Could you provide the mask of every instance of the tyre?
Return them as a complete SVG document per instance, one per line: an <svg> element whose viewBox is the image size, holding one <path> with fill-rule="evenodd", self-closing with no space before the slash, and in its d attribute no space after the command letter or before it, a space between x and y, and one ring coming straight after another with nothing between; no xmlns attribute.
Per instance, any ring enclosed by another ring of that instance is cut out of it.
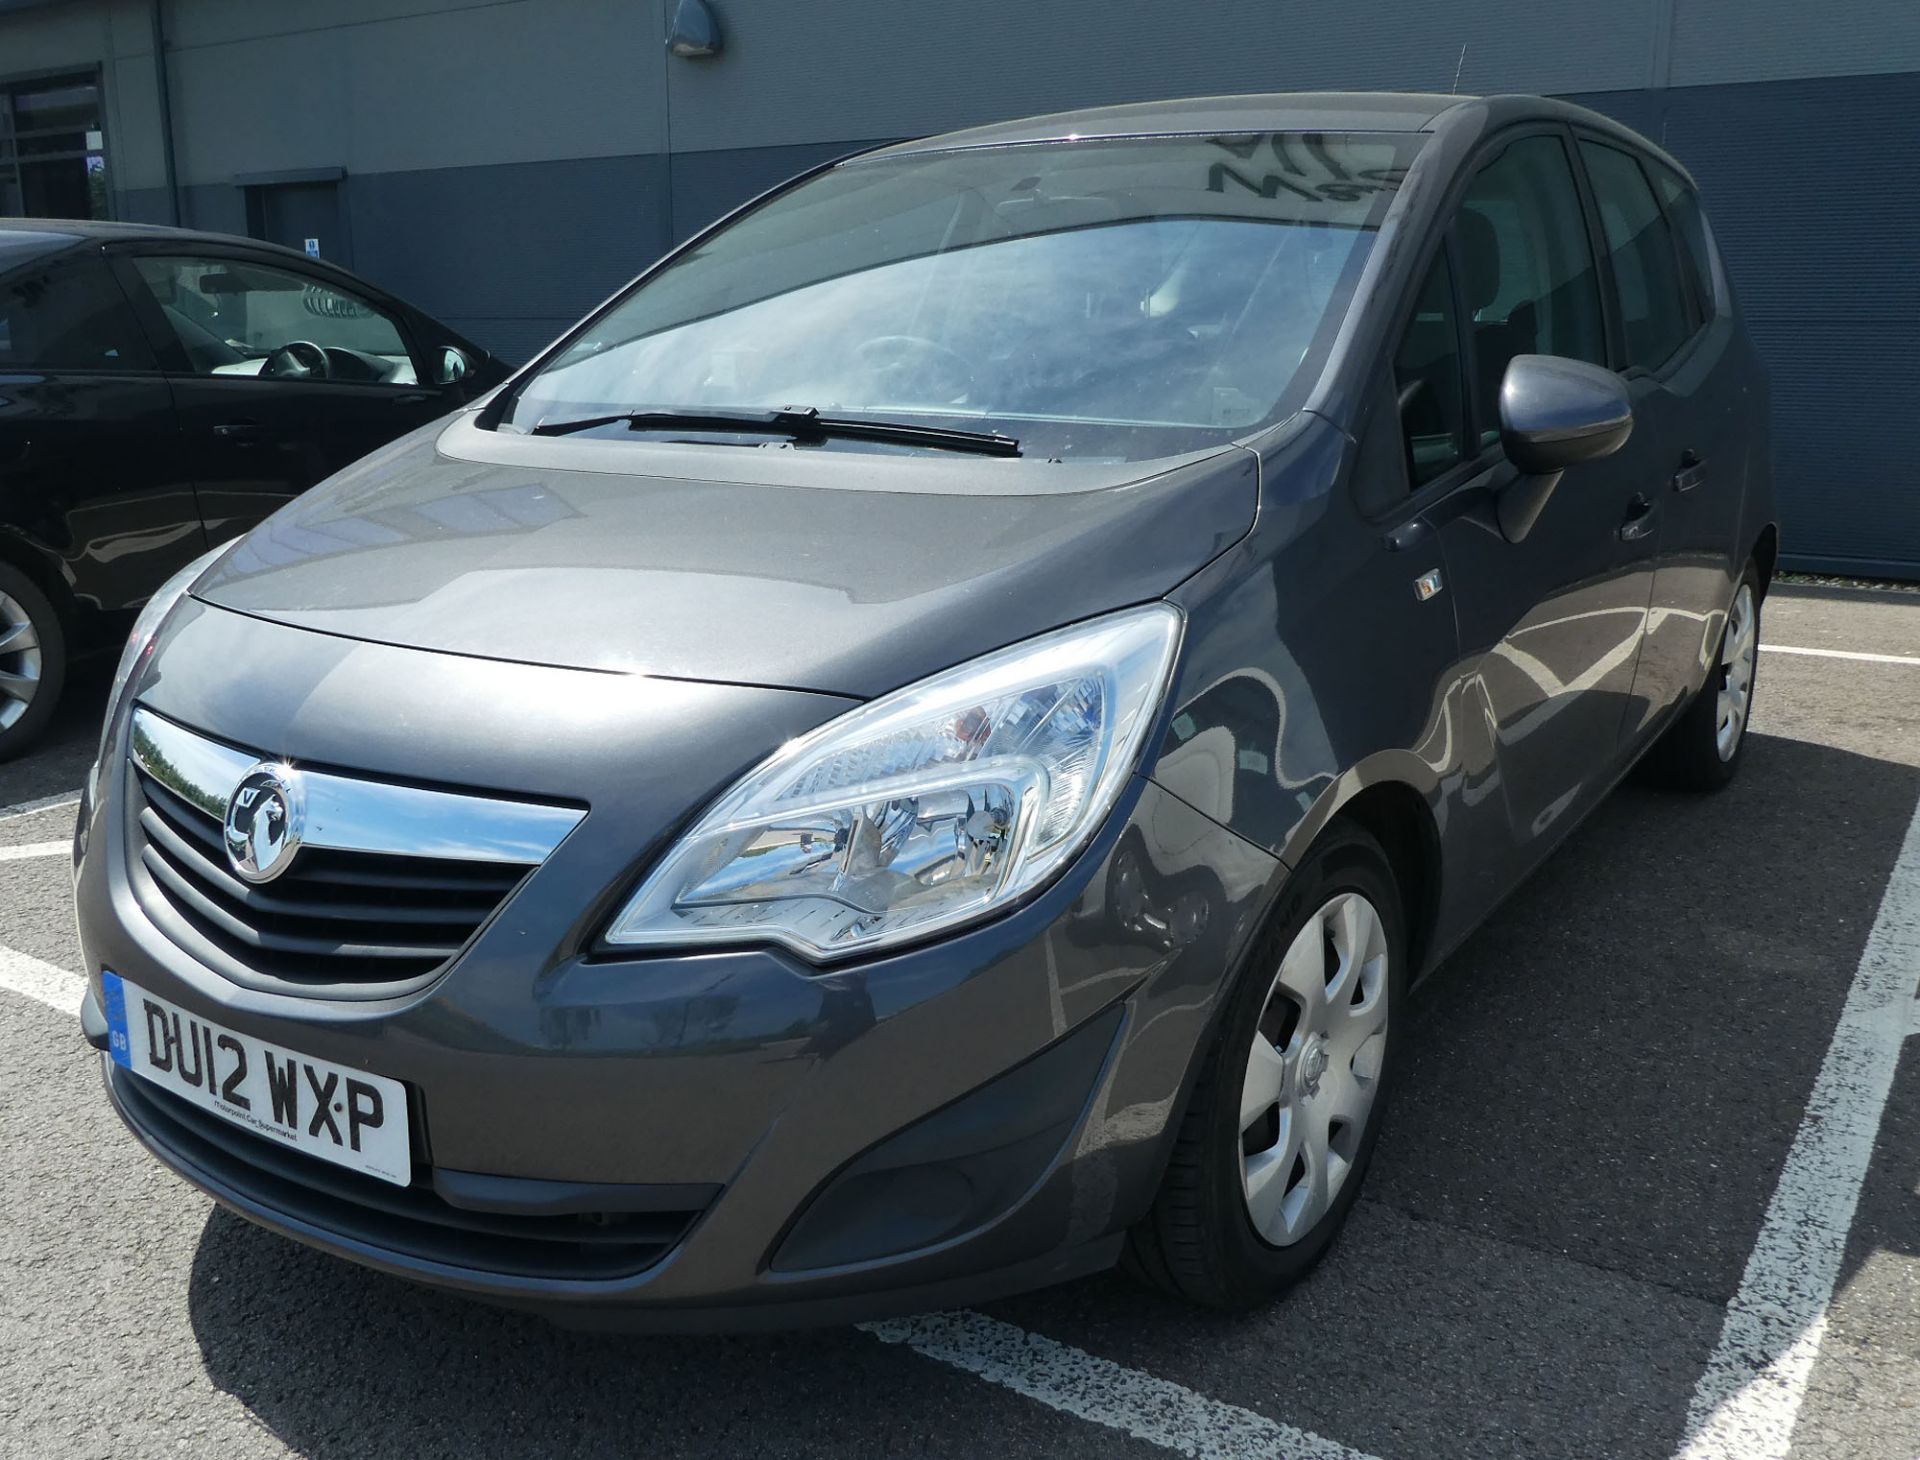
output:
<svg viewBox="0 0 1920 1460"><path fill-rule="evenodd" d="M1305 1275L1326 1252L1356 1199L1374 1147L1395 1063L1408 976L1402 902L1389 864L1375 839L1357 827L1336 822L1297 868L1238 974L1182 1122L1166 1175L1149 1214L1129 1235L1126 1264L1133 1273L1172 1295L1213 1308L1248 1308L1268 1301Z"/></svg>
<svg viewBox="0 0 1920 1460"><path fill-rule="evenodd" d="M1736 588L1721 634L1713 670L1687 709L1650 749L1644 765L1650 781L1675 789L1710 792L1727 784L1736 773L1745 747L1757 667L1761 598L1757 568L1749 562Z"/></svg>
<svg viewBox="0 0 1920 1460"><path fill-rule="evenodd" d="M65 678L66 646L61 623L49 600L33 581L11 565L0 563L0 762L12 758L28 748L43 731L54 710Z"/></svg>

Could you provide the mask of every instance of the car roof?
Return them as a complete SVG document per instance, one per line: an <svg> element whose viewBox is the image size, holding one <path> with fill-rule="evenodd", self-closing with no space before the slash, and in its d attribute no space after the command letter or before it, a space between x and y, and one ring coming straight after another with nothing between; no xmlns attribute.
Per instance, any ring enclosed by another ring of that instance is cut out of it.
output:
<svg viewBox="0 0 1920 1460"><path fill-rule="evenodd" d="M1451 94L1353 91L1244 94L1162 100L1086 108L990 124L890 145L858 155L861 159L915 153L1079 139L1179 135L1227 136L1289 131L1320 132L1439 132L1457 126L1478 131L1536 118L1567 121L1630 143L1686 174L1686 169L1650 140L1600 113L1559 99L1528 95L1464 96Z"/></svg>
<svg viewBox="0 0 1920 1460"><path fill-rule="evenodd" d="M194 230L163 225L95 220L0 217L0 233L30 233L60 240L63 247L88 242L103 243L148 240L182 243L233 245L302 260L309 263L318 262L295 250L259 239L205 230Z"/></svg>
<svg viewBox="0 0 1920 1460"><path fill-rule="evenodd" d="M1471 98L1437 94L1370 92L1248 94L1175 99L1093 107L995 123L880 148L881 154L1096 137L1113 137L1191 133L1226 134L1274 131L1420 131L1442 112Z"/></svg>

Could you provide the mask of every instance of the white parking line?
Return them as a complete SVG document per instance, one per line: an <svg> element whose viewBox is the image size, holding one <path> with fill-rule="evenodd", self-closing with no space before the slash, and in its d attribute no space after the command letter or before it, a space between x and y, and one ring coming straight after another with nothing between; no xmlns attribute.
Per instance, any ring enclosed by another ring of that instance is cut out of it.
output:
<svg viewBox="0 0 1920 1460"><path fill-rule="evenodd" d="M1058 1410L1201 1460L1255 1460L1256 1456L1290 1460L1370 1460L1362 1452L1055 1341L974 1312L951 1312L869 1323L862 1328L884 1342L906 1345L921 1354L972 1373Z"/></svg>
<svg viewBox="0 0 1920 1460"><path fill-rule="evenodd" d="M1895 664L1920 665L1920 656L1910 656L1810 647L1764 644L1759 647L1764 652L1865 662Z"/></svg>
<svg viewBox="0 0 1920 1460"><path fill-rule="evenodd" d="M78 1016L86 989L86 982L80 976L22 952L0 945L0 988L23 995L74 1017Z"/></svg>
<svg viewBox="0 0 1920 1460"><path fill-rule="evenodd" d="M1916 809L1866 943L1846 1001L1740 1285L1730 1305L1719 1340L1693 1396L1681 1460L1780 1460L1786 1456L1815 1359L1821 1346L1845 1248L1904 1041L1909 1032L1920 969L1920 807Z"/></svg>
<svg viewBox="0 0 1920 1460"><path fill-rule="evenodd" d="M4 846L0 846L0 862L51 857L71 852L72 842L65 840Z"/></svg>
<svg viewBox="0 0 1920 1460"><path fill-rule="evenodd" d="M80 795L78 789L0 808L0 822L60 807L77 805Z"/></svg>

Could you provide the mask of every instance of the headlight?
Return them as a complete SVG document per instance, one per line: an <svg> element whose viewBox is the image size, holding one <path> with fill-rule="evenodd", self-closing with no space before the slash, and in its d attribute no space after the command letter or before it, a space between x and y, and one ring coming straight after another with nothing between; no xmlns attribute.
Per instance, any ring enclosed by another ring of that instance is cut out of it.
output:
<svg viewBox="0 0 1920 1460"><path fill-rule="evenodd" d="M230 546L224 543L195 559L172 576L152 595L137 617L117 666L107 701L107 709L95 763L96 773L107 752L127 689L144 663L166 618L205 569Z"/></svg>
<svg viewBox="0 0 1920 1460"><path fill-rule="evenodd" d="M628 947L772 941L817 960L862 953L953 927L1000 910L1048 880L1085 844L1118 798L1153 724L1170 675L1183 620L1171 606L1156 605L1106 616L978 659L872 702L787 745L727 792L671 850L607 931L607 942Z"/></svg>

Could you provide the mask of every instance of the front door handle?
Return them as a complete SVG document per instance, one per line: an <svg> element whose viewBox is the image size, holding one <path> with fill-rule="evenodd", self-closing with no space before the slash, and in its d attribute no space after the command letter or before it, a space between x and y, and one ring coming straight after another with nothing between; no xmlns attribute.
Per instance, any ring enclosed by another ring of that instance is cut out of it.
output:
<svg viewBox="0 0 1920 1460"><path fill-rule="evenodd" d="M1617 533L1621 541L1633 541L1645 538L1653 531L1657 515L1655 503L1645 495L1637 494L1629 504L1627 514Z"/></svg>
<svg viewBox="0 0 1920 1460"><path fill-rule="evenodd" d="M262 438L266 433L266 428L261 422L248 419L219 423L212 427L212 434L219 439L240 444L245 444Z"/></svg>
<svg viewBox="0 0 1920 1460"><path fill-rule="evenodd" d="M1705 462L1695 451L1688 449L1682 455L1679 468L1672 478L1672 486L1675 491L1683 493L1689 491L1700 484L1705 478Z"/></svg>

